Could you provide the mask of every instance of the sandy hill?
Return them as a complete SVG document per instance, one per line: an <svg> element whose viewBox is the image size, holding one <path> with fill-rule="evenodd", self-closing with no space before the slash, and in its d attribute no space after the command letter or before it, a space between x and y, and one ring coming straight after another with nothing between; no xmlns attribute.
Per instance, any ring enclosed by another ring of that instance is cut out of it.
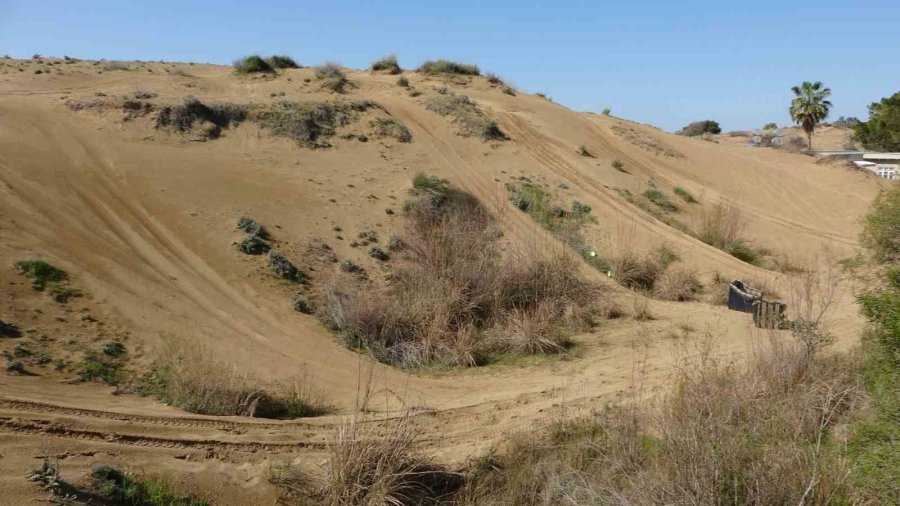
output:
<svg viewBox="0 0 900 506"><path fill-rule="evenodd" d="M28 347L28 374L0 374L0 487L24 504L38 496L34 486L21 478L42 451L65 455L66 470L77 484L97 459L168 475L185 488L223 504L272 503L277 492L264 479L268 464L282 458L317 464L340 415L287 422L191 415L159 402L95 382L73 382L73 363L112 338L124 343L133 368L146 366L174 337L204 344L218 360L268 381L305 377L346 415L358 405L361 382L371 385L371 411L390 413L405 405L418 413L425 448L447 462L458 463L486 449L498 436L546 419L563 401L582 408L628 395L639 369L649 390L663 386L674 356L685 350L678 328L715 336L724 350L742 354L751 347L749 317L706 302L647 301L656 319L645 323L619 318L577 338L578 352L565 359L519 361L472 369L410 374L343 347L317 319L291 309L296 287L270 274L263 257L243 255L233 244L245 236L234 227L239 216L249 215L269 229L280 251L297 264L312 267L314 282L329 268L315 263L316 250L363 265L375 279L386 275L386 266L369 257L357 236L374 230L380 244L404 227L402 207L415 172L435 174L476 195L498 219L510 249L563 252L568 247L508 202L506 184L531 181L564 204L576 200L590 206L598 222L584 229L587 243L601 252L623 247L645 250L666 244L711 287L715 277L753 279L789 294L791 275L747 264L687 234L708 208L724 202L737 208L748 221L746 237L784 262L803 263L845 258L856 251L860 219L883 182L869 175L795 154L681 137L610 116L574 112L546 99L519 92L509 94L483 78L444 78L404 72L410 87L399 86L395 75L348 70L344 93L328 91L310 68L279 71L278 75L242 76L222 66L163 63L68 61L47 58L40 61L0 60L0 319L16 324L23 335L0 340L4 353ZM299 133L262 120L225 121L230 105L272 111L283 101L331 107ZM68 286L81 293L63 304L34 289L12 264L38 256L69 272ZM481 120L494 120L507 139L482 140L467 119L441 115L426 106L434 97L469 96ZM848 290L841 292L831 322L845 346L853 343L861 325ZM186 126L170 113L189 97L213 111L212 120ZM627 312L646 297L622 288L585 264L585 275L607 286ZM633 198L650 188L659 189L677 203L677 212L650 212ZM412 140L378 128L388 118L406 127ZM699 203L687 204L673 194L675 187L687 190Z"/></svg>

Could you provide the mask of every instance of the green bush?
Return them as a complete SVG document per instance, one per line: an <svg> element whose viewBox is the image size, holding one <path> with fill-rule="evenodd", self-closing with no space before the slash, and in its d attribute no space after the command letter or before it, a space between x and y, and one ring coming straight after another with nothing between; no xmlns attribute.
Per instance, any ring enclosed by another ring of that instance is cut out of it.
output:
<svg viewBox="0 0 900 506"><path fill-rule="evenodd" d="M398 63L396 55L389 55L379 59L372 63L371 70L376 71L383 71L389 74L398 74L402 72L402 70Z"/></svg>
<svg viewBox="0 0 900 506"><path fill-rule="evenodd" d="M402 76L397 79L397 85L406 88L408 88L410 84L408 79L406 77Z"/></svg>
<svg viewBox="0 0 900 506"><path fill-rule="evenodd" d="M278 69L295 69L300 68L300 65L295 62L291 57L284 55L273 55L266 59L266 63L268 63L271 68Z"/></svg>
<svg viewBox="0 0 900 506"><path fill-rule="evenodd" d="M884 98L879 102L873 103L869 106L869 120L865 122L857 121L854 127L854 139L862 144L866 149L891 152L900 151L900 91L890 97Z"/></svg>
<svg viewBox="0 0 900 506"><path fill-rule="evenodd" d="M188 496L182 496L171 490L165 483L155 480L137 481L127 474L113 467L106 465L96 465L91 472L94 488L100 496L114 504L137 506L206 506L209 502Z"/></svg>
<svg viewBox="0 0 900 506"><path fill-rule="evenodd" d="M78 369L79 378L83 381L99 381L111 385L117 385L121 380L123 376L120 363L117 360L103 356L93 352L87 352L84 357Z"/></svg>
<svg viewBox="0 0 900 506"><path fill-rule="evenodd" d="M627 173L627 172L624 168L624 164L621 160L617 159L616 159L611 162L611 167L620 172Z"/></svg>
<svg viewBox="0 0 900 506"><path fill-rule="evenodd" d="M435 60L433 61L427 61L420 66L417 71L424 74L431 75L451 74L476 76L480 75L480 71L478 67L474 65L444 60Z"/></svg>
<svg viewBox="0 0 900 506"><path fill-rule="evenodd" d="M32 280L32 287L40 291L50 288L59 283L64 281L68 278L68 274L64 271L56 267L41 259L28 259L15 262L14 266L27 277Z"/></svg>
<svg viewBox="0 0 900 506"><path fill-rule="evenodd" d="M890 189L881 192L874 201L871 212L865 217L862 242L880 262L900 262L900 186L896 185Z"/></svg>
<svg viewBox="0 0 900 506"><path fill-rule="evenodd" d="M691 123L686 126L677 132L678 135L691 136L698 136L705 133L718 134L722 132L718 122L711 120L704 120Z"/></svg>
<svg viewBox="0 0 900 506"><path fill-rule="evenodd" d="M260 73L273 73L274 71L273 67L264 59L256 54L238 59L233 62L233 65L237 73L243 74Z"/></svg>

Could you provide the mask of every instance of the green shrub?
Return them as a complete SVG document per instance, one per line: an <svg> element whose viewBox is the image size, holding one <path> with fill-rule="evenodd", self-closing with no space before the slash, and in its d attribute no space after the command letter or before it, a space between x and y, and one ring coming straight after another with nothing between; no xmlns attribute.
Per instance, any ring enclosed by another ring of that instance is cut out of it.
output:
<svg viewBox="0 0 900 506"><path fill-rule="evenodd" d="M589 151L585 145L581 145L578 149L578 154L585 157L593 157L592 153Z"/></svg>
<svg viewBox="0 0 900 506"><path fill-rule="evenodd" d="M621 160L617 159L616 159L611 162L611 167L620 172L627 173L627 172L624 168L624 164Z"/></svg>
<svg viewBox="0 0 900 506"><path fill-rule="evenodd" d="M436 60L434 61L427 61L420 66L417 71L424 74L431 75L451 74L476 76L480 75L480 70L476 65L472 65L444 60Z"/></svg>
<svg viewBox="0 0 900 506"><path fill-rule="evenodd" d="M717 121L709 120L704 120L691 123L677 132L678 135L689 136L698 136L706 133L717 134L721 133L721 129Z"/></svg>
<svg viewBox="0 0 900 506"><path fill-rule="evenodd" d="M347 84L349 83L341 67L334 63L329 62L315 68L315 77L320 83L322 87L335 93L343 93Z"/></svg>
<svg viewBox="0 0 900 506"><path fill-rule="evenodd" d="M116 360L93 352L86 352L78 370L78 375L82 381L100 381L110 385L116 385L121 381L123 374L120 363Z"/></svg>
<svg viewBox="0 0 900 506"><path fill-rule="evenodd" d="M382 71L391 74L398 74L402 72L402 70L398 63L396 55L389 55L379 59L372 63L371 68L372 71Z"/></svg>
<svg viewBox="0 0 900 506"><path fill-rule="evenodd" d="M233 65L237 73L243 74L260 73L273 73L274 70L270 64L263 58L257 55L251 55L238 59L233 62Z"/></svg>
<svg viewBox="0 0 900 506"><path fill-rule="evenodd" d="M109 341L104 344L102 352L105 354L116 358L120 357L125 354L126 350L124 344L118 341Z"/></svg>
<svg viewBox="0 0 900 506"><path fill-rule="evenodd" d="M44 290L68 279L68 274L64 271L56 267L41 259L28 259L15 262L14 266L27 277L32 280L32 287L40 291Z"/></svg>
<svg viewBox="0 0 900 506"><path fill-rule="evenodd" d="M397 79L397 85L402 87L407 88L410 86L409 80L406 77L402 76Z"/></svg>
<svg viewBox="0 0 900 506"><path fill-rule="evenodd" d="M294 61L291 57L284 55L272 55L266 59L266 63L268 63L271 68L276 69L295 69L302 67Z"/></svg>
<svg viewBox="0 0 900 506"><path fill-rule="evenodd" d="M161 481L153 480L138 481L129 475L113 467L106 465L95 465L91 472L94 488L100 496L114 504L141 506L206 506L209 502L188 496L183 496L170 489L168 485Z"/></svg>
<svg viewBox="0 0 900 506"><path fill-rule="evenodd" d="M872 205L871 211L865 218L862 239L863 243L880 262L900 262L900 185L894 185L891 189L883 191L878 195Z"/></svg>
<svg viewBox="0 0 900 506"><path fill-rule="evenodd" d="M512 96L516 95L515 91L512 87L508 86L504 86L502 89L502 93Z"/></svg>
<svg viewBox="0 0 900 506"><path fill-rule="evenodd" d="M674 187L674 193L688 203L697 203L697 201L692 194L685 189L681 187Z"/></svg>
<svg viewBox="0 0 900 506"><path fill-rule="evenodd" d="M663 192L656 188L649 188L643 192L643 196L648 199L648 200L662 209L669 212L673 212L677 210L677 208Z"/></svg>

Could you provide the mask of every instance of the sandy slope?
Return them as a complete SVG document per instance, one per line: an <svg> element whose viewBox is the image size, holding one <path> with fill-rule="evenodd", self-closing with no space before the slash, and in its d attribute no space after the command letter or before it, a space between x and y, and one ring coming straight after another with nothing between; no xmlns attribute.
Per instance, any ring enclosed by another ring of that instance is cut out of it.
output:
<svg viewBox="0 0 900 506"><path fill-rule="evenodd" d="M448 462L462 462L504 434L549 417L562 403L581 407L615 400L638 383L651 390L663 385L674 358L693 346L677 334L684 323L713 336L724 350L743 355L754 346L747 317L707 304L650 302L656 321L617 320L577 339L582 345L574 357L435 374L407 374L343 348L315 319L293 312L289 303L294 289L269 274L262 259L241 255L231 244L242 236L233 229L236 218L245 212L272 229L281 249L302 263L307 244L320 240L379 275L379 269L362 249L349 246L360 230L375 229L383 241L402 226L401 206L412 175L419 170L440 175L479 196L500 219L512 249L553 251L564 247L506 201L504 183L524 175L570 201L573 197L592 206L600 223L586 232L592 244L605 247L626 241L639 249L667 243L708 281L714 273L765 280L788 292L787 276L751 267L670 227L621 199L617 188L640 194L651 181L667 192L680 185L699 198L701 205L682 205L676 219L690 226L702 207L723 200L739 207L750 220L750 238L797 261L812 260L827 248L839 259L854 252L861 217L882 182L844 167L817 164L806 156L680 137L611 117L576 113L544 99L522 94L509 96L482 80L447 86L474 99L511 138L492 144L456 135L454 126L396 85L396 77L351 71L349 98L374 101L413 132L412 144L374 138L365 120L344 127L340 133L368 134L369 142L333 137L331 148L312 150L272 136L248 123L226 131L221 139L200 143L152 130L150 117L124 122L120 111L72 111L64 102L150 90L158 94L153 103L174 103L191 94L205 102L268 103L282 90L286 100L329 100L332 95L318 90L310 69L285 71L276 78L235 77L229 68L202 65L132 64L132 70L106 70L92 62L53 65L49 74L32 72L48 65L0 60L0 307L0 317L29 330L56 355L73 358L108 335L124 338L136 364L146 364L169 335L204 342L220 359L271 381L305 375L347 414L358 400L359 384L371 378L374 409L392 411L404 405L420 411L424 447ZM266 463L287 458L315 468L338 417L275 423L190 416L146 398L110 395L107 386L68 383L69 375L45 367L32 376L0 375L0 487L11 492L0 503L18 504L35 498L36 488L20 478L42 449L66 456L65 467L76 483L96 461L112 461L139 471L157 471L224 504L273 502L275 492L264 482ZM33 290L10 266L14 260L38 254L65 268L85 295L62 307ZM860 326L850 295L843 291L832 321L844 347L853 346ZM441 82L407 72L412 85L426 93ZM611 286L625 308L639 296ZM623 160L628 174L611 168L613 159ZM595 157L576 154L584 144ZM600 283L609 281L586 268Z"/></svg>

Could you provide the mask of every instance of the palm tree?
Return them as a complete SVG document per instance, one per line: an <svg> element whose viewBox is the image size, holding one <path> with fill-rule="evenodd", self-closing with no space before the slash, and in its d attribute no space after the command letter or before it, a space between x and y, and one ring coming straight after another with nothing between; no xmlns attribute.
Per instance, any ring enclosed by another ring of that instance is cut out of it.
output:
<svg viewBox="0 0 900 506"><path fill-rule="evenodd" d="M812 151L812 135L817 125L826 118L832 105L827 99L831 94L831 90L823 86L822 82L804 82L799 86L791 87L795 97L791 102L790 113L792 120L806 132L808 137L808 149Z"/></svg>

